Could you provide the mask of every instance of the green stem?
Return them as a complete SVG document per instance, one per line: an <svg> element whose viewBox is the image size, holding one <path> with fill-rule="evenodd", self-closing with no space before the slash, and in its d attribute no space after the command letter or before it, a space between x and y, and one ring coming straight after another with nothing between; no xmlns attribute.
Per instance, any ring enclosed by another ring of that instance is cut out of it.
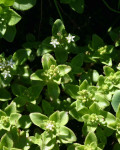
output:
<svg viewBox="0 0 120 150"><path fill-rule="evenodd" d="M57 4L57 0L54 0L55 5L59 15L61 20L63 21L63 19L61 13Z"/></svg>
<svg viewBox="0 0 120 150"><path fill-rule="evenodd" d="M105 4L108 9L116 13L120 13L120 11L114 10L116 9L111 8L105 0L102 0L104 4Z"/></svg>

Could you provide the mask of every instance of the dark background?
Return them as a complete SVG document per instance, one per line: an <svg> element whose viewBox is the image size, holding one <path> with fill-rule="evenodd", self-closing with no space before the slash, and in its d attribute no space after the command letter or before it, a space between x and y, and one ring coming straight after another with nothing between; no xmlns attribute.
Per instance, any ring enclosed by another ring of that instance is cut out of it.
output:
<svg viewBox="0 0 120 150"><path fill-rule="evenodd" d="M61 4L58 0L58 5L60 9L63 19L64 24L68 33L72 33L77 35L80 36L80 40L78 44L79 45L84 45L88 43L88 42L91 38L94 33L99 35L104 41L108 43L108 44L112 42L109 37L107 33L108 28L111 26L115 27L119 26L120 15L109 10L101 0L94 1L90 1L86 0L85 3L85 9L83 14L79 14L74 11L66 4ZM17 31L17 33L15 37L14 42L10 43L5 41L4 39L0 40L0 53L4 51L8 54L12 54L15 51L20 48L23 43L26 42L26 35L29 33L33 33L31 34L35 35L37 41L41 41L45 39L46 37L51 35L51 28L53 23L56 19L60 18L56 8L53 0L37 0L37 4L31 9L23 12L19 11L17 12L22 16L22 20L16 25ZM112 8L117 9L117 1L116 3L112 0L109 4Z"/></svg>
<svg viewBox="0 0 120 150"><path fill-rule="evenodd" d="M77 44L81 46L83 46L88 43L89 40L91 40L92 34L97 34L108 44L112 44L112 42L107 32L108 28L112 26L112 27L116 27L120 25L120 14L110 11L105 5L102 0L95 0L97 1L89 0L85 0L85 9L83 14L79 14L72 10L69 6L69 5L58 3L63 19L64 24L68 33L72 33L77 35L81 38ZM55 20L59 18L60 18L56 8L53 0L37 0L37 4L31 9L25 12L17 11L22 17L22 20L16 25L17 33L15 38L13 42L11 43L7 42L3 39L0 40L0 53L4 52L7 56L14 53L16 50L22 48L22 44L26 42L26 35L30 33L31 33L36 37L36 41L40 41L44 40L47 36L51 36L52 25ZM78 138L78 142L82 143L84 141L84 137L82 138L81 134L82 124L74 120L72 120L72 121L68 123L68 127L70 127L77 136ZM114 142L116 142L113 137L109 137L108 142L105 148L105 150L111 149L112 146ZM112 1L108 2L111 7L115 9L117 9L117 4L118 3L113 0ZM62 145L61 150L66 149L66 146ZM79 130L79 135L78 133Z"/></svg>

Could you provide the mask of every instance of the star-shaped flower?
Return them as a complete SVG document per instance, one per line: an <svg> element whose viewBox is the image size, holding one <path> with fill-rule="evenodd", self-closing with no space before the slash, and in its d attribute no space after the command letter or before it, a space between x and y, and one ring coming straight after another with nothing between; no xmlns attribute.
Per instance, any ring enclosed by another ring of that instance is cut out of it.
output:
<svg viewBox="0 0 120 150"><path fill-rule="evenodd" d="M14 63L12 59L11 59L7 61L7 66L13 68L15 63L15 61Z"/></svg>
<svg viewBox="0 0 120 150"><path fill-rule="evenodd" d="M52 39L50 43L51 44L54 46L55 49L57 44L58 46L60 43L56 40L58 39Z"/></svg>
<svg viewBox="0 0 120 150"><path fill-rule="evenodd" d="M4 79L8 78L6 77L11 77L10 71L4 70L1 74L3 75Z"/></svg>
<svg viewBox="0 0 120 150"><path fill-rule="evenodd" d="M53 130L54 126L55 125L51 122L48 122L46 125L46 129L51 130Z"/></svg>
<svg viewBox="0 0 120 150"><path fill-rule="evenodd" d="M74 40L75 36L73 36L69 33L67 37L66 38L68 42L69 43L73 41L74 43Z"/></svg>

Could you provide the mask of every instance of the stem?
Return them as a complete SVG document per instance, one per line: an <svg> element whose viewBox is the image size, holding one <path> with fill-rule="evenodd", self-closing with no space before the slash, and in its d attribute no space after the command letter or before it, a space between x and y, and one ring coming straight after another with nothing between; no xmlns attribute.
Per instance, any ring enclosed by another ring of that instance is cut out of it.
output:
<svg viewBox="0 0 120 150"><path fill-rule="evenodd" d="M116 9L111 8L105 0L102 0L104 4L105 4L108 9L116 13L120 13L120 11L114 10Z"/></svg>
<svg viewBox="0 0 120 150"><path fill-rule="evenodd" d="M63 19L61 13L57 4L57 0L54 0L55 5L59 15L61 20L63 21Z"/></svg>

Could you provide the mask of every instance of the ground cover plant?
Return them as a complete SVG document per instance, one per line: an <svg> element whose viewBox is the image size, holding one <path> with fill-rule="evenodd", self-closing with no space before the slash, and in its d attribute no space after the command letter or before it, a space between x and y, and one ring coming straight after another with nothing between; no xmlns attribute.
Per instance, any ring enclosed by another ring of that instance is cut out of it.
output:
<svg viewBox="0 0 120 150"><path fill-rule="evenodd" d="M103 0L95 2L94 7L90 2L83 0L46 0L46 2L42 0L11 0L1 0L0 3L0 140L0 150L109 150L120 150L120 56L120 26L119 22L120 16L120 0L111 2Z"/></svg>

